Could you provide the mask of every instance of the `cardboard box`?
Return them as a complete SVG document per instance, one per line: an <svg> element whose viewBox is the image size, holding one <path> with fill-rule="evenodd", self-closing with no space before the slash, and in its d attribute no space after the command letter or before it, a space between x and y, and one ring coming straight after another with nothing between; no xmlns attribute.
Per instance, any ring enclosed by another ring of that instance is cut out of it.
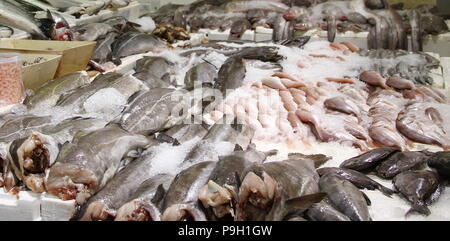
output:
<svg viewBox="0 0 450 241"><path fill-rule="evenodd" d="M0 40L0 50L20 53L23 54L41 54L62 55L55 77L56 78L75 72L85 70L94 50L96 43L94 42L66 41L31 40Z"/></svg>

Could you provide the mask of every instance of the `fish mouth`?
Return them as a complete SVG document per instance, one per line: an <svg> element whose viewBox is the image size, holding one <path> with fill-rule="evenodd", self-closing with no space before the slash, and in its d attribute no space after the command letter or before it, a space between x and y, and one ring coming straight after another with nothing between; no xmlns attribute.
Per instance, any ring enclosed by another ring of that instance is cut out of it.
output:
<svg viewBox="0 0 450 241"><path fill-rule="evenodd" d="M161 221L206 221L206 217L202 211L198 209L194 203L188 203L186 204L175 204L166 209L163 213L161 217Z"/></svg>
<svg viewBox="0 0 450 241"><path fill-rule="evenodd" d="M249 214L246 210L248 205L253 207L251 209L257 208L255 209L268 211L274 203L275 196L277 189L277 182L265 172L262 173L261 177L257 175L253 172L249 172L245 177L240 188L239 197L239 202L237 206L236 213L236 220L246 220Z"/></svg>
<svg viewBox="0 0 450 241"><path fill-rule="evenodd" d="M122 206L117 212L116 217L114 221L161 221L161 214L159 210L155 205L151 203L147 203L142 200L134 200L127 203Z"/></svg>
<svg viewBox="0 0 450 241"><path fill-rule="evenodd" d="M58 197L63 200L75 200L79 204L83 204L91 196L97 185L97 179L94 173L90 171L82 169L74 165L68 164L64 164L56 163L50 170L50 172L45 184L48 193Z"/></svg>
<svg viewBox="0 0 450 241"><path fill-rule="evenodd" d="M234 206L237 199L237 194L231 186L225 184L223 187L211 180L200 190L199 199L202 203L205 208L211 208L213 212L216 217L221 218L229 214L233 219L235 215Z"/></svg>
<svg viewBox="0 0 450 241"><path fill-rule="evenodd" d="M116 214L116 212L108 208L107 205L102 202L98 201L99 202L94 202L89 205L85 213L80 219L80 221L106 221L110 220L111 221L115 218Z"/></svg>

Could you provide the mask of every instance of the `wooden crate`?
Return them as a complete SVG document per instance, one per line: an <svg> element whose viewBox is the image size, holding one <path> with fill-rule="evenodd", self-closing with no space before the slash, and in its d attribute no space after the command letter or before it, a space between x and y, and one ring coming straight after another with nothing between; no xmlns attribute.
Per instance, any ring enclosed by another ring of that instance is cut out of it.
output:
<svg viewBox="0 0 450 241"><path fill-rule="evenodd" d="M25 54L41 54L62 55L55 77L56 78L78 71L86 70L85 69L91 57L95 47L96 42L67 41L32 40L2 40L0 43L0 50L5 50Z"/></svg>

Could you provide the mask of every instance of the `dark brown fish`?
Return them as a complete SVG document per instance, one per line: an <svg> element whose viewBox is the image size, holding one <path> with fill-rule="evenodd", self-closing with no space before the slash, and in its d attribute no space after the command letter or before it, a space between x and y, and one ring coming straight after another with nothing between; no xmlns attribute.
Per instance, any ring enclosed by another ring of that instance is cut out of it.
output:
<svg viewBox="0 0 450 241"><path fill-rule="evenodd" d="M429 198L433 196L436 198L435 192L439 192L439 180L438 175L434 172L426 170L421 170L419 171L408 171L401 173L394 178L393 182L398 191L401 192L412 205L411 209L407 212L406 216L407 215L413 212L417 212L424 215L429 215L430 211L427 206L430 202Z"/></svg>
<svg viewBox="0 0 450 241"><path fill-rule="evenodd" d="M378 165L388 157L399 150L392 148L378 148L364 153L360 155L347 160L343 162L340 166L341 168L345 168L354 170L359 171L367 171L377 166Z"/></svg>
<svg viewBox="0 0 450 241"><path fill-rule="evenodd" d="M376 171L378 176L384 178L389 179L394 177L400 173L406 171L411 170L418 169L424 165L430 157L429 155L422 152L397 152L390 156L379 165L377 166Z"/></svg>

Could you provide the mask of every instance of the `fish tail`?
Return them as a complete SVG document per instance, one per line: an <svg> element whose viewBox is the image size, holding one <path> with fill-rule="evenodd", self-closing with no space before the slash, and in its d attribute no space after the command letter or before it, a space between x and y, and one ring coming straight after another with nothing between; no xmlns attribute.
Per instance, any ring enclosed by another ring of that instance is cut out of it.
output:
<svg viewBox="0 0 450 241"><path fill-rule="evenodd" d="M389 197L390 197L395 193L397 192L393 190L382 185L379 185L378 188L383 194Z"/></svg>
<svg viewBox="0 0 450 241"><path fill-rule="evenodd" d="M414 202L412 205L410 210L406 213L406 217L415 212L416 212L423 215L427 216L431 213L428 207L422 202Z"/></svg>

